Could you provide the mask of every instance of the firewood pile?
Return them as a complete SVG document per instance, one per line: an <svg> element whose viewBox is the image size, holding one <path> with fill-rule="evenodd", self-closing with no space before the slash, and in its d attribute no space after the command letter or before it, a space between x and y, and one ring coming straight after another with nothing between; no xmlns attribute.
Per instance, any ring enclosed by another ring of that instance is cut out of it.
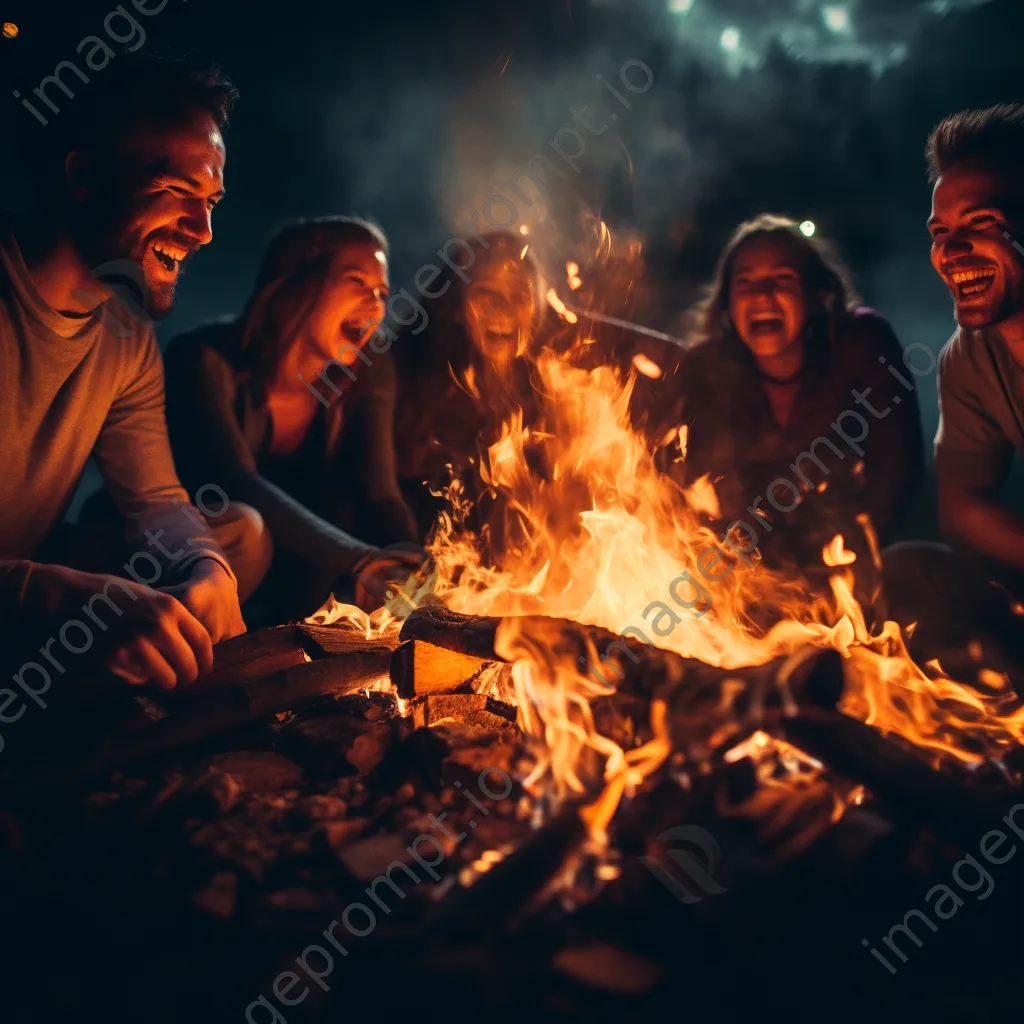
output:
<svg viewBox="0 0 1024 1024"><path fill-rule="evenodd" d="M955 917L898 937L903 960L882 943L911 907L929 911L925 896L993 831L1017 802L1020 764L936 770L910 748L836 711L843 680L838 655L826 653L729 673L640 644L621 647L618 691L592 705L597 729L627 750L649 739L652 700L664 701L674 754L614 814L603 849L589 836L587 796L554 808L522 789L530 764L512 701L511 670L494 649L498 621L425 608L411 614L397 637L369 640L345 626L292 625L254 632L219 647L214 672L180 695L112 698L66 710L52 742L5 779L0 833L7 887L5 914L14 989L4 1021L62 1021L83 1018L145 1022L340 1020L356 1011L434 1019L646 1020L708 1011L725 1022L778 1011L790 1019L1003 1020L1024 1005L1018 922L1024 859L993 868L994 890L986 900L955 888L963 904ZM602 632L563 622L565 642L607 644ZM889 971L868 949L879 949L897 970Z"/></svg>

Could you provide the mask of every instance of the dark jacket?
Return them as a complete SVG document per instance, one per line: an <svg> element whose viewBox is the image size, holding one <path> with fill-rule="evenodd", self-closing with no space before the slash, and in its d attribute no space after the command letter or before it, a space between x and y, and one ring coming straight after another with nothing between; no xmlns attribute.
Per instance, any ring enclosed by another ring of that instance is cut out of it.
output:
<svg viewBox="0 0 1024 1024"><path fill-rule="evenodd" d="M687 457L673 469L685 486L709 473L720 502L723 520L744 519L757 527L753 504L781 534L800 535L813 547L828 533L853 530L857 513L866 512L882 540L913 500L923 478L924 450L916 392L903 386L886 368L892 364L909 382L914 380L904 367L901 347L887 321L869 309L858 309L841 318L830 341L809 351L804 376L789 423L778 426L752 356L738 339L701 342L685 354L677 375L678 399L670 420L688 427ZM783 511L795 502L794 486L804 493L804 501L793 512Z"/></svg>
<svg viewBox="0 0 1024 1024"><path fill-rule="evenodd" d="M231 499L248 503L262 514L277 547L322 566L347 573L367 550L365 541L378 546L416 538L411 515L402 500L396 479L393 438L395 387L393 364L388 354L367 353L371 365L355 364L352 382L334 367L330 373L341 394L319 408L301 448L286 456L271 456L272 422L269 406L255 394L248 375L232 358L234 321L210 323L174 340L166 353L167 417L174 458L182 479L191 494L208 482L221 487ZM353 531L358 540L340 531Z"/></svg>

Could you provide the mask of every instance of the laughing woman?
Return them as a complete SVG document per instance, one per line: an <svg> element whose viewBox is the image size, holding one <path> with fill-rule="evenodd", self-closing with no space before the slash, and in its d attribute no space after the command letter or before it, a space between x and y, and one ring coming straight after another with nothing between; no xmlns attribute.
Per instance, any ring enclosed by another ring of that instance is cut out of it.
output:
<svg viewBox="0 0 1024 1024"><path fill-rule="evenodd" d="M397 486L393 445L394 370L385 345L375 344L375 327L383 319L388 292L387 243L378 228L351 218L326 218L292 224L276 234L265 255L255 289L240 317L207 325L173 341L166 356L168 423L176 466L190 494L210 483L260 511L273 542L273 564L261 595L274 621L311 614L346 577L369 578L417 560L380 547L415 540L414 524Z"/></svg>
<svg viewBox="0 0 1024 1024"><path fill-rule="evenodd" d="M821 564L821 544L842 531L848 542L865 539L855 516L867 512L878 535L886 539L915 496L923 474L923 444L916 393L901 384L890 368L907 380L901 346L885 319L859 305L847 268L826 242L805 236L793 220L766 215L740 226L725 248L707 296L698 311L699 342L685 355L679 377L680 402L672 421L687 425L686 459L676 465L688 484L708 473L719 497L723 520L746 520L767 549L787 563Z"/></svg>

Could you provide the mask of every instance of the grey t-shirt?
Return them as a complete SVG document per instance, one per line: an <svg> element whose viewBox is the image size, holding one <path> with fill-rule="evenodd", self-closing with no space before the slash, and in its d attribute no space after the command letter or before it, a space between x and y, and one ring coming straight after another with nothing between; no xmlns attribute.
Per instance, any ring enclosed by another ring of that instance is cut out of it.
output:
<svg viewBox="0 0 1024 1024"><path fill-rule="evenodd" d="M1024 367L1017 362L997 330L991 328L968 331L960 328L940 353L938 374L940 421L935 443L936 465L940 472L971 482L1003 481L1008 475L1014 451L1024 453Z"/></svg>

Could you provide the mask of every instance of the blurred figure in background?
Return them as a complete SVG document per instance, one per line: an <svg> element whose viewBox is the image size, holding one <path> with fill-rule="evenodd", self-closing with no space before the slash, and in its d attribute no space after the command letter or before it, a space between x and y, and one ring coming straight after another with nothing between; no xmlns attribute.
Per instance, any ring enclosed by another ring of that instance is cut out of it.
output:
<svg viewBox="0 0 1024 1024"><path fill-rule="evenodd" d="M377 332L388 296L387 242L377 227L356 219L332 217L294 223L281 230L270 243L252 295L239 317L208 324L172 341L166 356L168 423L176 464L187 487L193 492L211 480L260 511L275 548L269 577L257 597L272 621L310 615L345 578L407 573L420 563L416 555L381 551L382 546L416 540L413 520L400 495L395 469L393 431L395 387L393 363Z"/></svg>
<svg viewBox="0 0 1024 1024"><path fill-rule="evenodd" d="M880 539L886 537L912 502L923 475L923 444L916 394L903 388L888 372L889 364L903 370L903 352L889 324L875 312L860 307L847 268L826 243L803 235L795 221L765 214L739 227L722 253L713 282L698 312L698 343L685 353L678 375L679 400L667 424L686 426L686 455L674 468L686 487L708 473L719 498L723 523L747 522L768 563L802 569L822 566L822 549L837 532L868 566L872 561L871 547L854 517L867 512Z"/></svg>
<svg viewBox="0 0 1024 1024"><path fill-rule="evenodd" d="M474 260L433 287L437 297L424 303L429 316L427 329L418 335L408 332L400 335L394 350L400 386L395 431L400 479L407 499L416 512L421 535L426 535L446 503L429 492L449 482L448 464L469 487L476 487L479 453L497 440L501 424L514 410L522 408L528 420L534 394L530 356L535 354L547 310L539 272L518 234L497 233L484 236L471 247Z"/></svg>

